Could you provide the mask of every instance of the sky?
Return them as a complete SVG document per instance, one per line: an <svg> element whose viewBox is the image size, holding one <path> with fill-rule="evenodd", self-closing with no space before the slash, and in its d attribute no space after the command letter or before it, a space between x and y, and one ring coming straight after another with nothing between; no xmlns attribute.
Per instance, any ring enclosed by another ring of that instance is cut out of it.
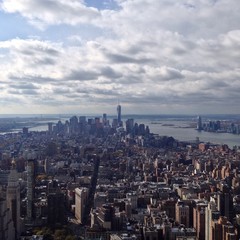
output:
<svg viewBox="0 0 240 240"><path fill-rule="evenodd" d="M234 0L49 0L0 0L0 114L73 114L116 113L116 104L121 103L123 114L239 114L240 107L240 0Z"/></svg>

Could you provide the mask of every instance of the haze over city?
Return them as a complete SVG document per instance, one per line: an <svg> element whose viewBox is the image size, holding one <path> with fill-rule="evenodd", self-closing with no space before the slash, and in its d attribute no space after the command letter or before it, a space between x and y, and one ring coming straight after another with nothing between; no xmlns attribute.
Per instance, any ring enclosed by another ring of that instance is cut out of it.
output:
<svg viewBox="0 0 240 240"><path fill-rule="evenodd" d="M113 115L116 111L116 106L119 100L124 109L124 113L167 114L202 114L206 113L225 114L239 113L239 91L240 85L239 78L240 74L239 59L240 31L239 27L240 17L240 2L236 0L202 0L196 1L186 0L182 1L170 0L166 1L146 0L107 0L103 1L95 0L61 0L57 1L47 0L0 0L0 26L1 30L0 47L0 87L1 91L0 100L1 107L0 114L18 114L97 113L106 112Z"/></svg>

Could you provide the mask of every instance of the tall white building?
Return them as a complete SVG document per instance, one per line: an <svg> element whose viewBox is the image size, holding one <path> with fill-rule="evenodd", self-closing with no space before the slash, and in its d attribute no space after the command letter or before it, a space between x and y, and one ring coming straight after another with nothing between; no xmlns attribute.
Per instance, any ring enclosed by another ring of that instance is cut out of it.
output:
<svg viewBox="0 0 240 240"><path fill-rule="evenodd" d="M211 240L212 238L212 221L217 221L220 215L220 213L217 209L217 207L216 200L213 198L211 198L209 204L208 202L208 206L205 209L205 240Z"/></svg>
<svg viewBox="0 0 240 240"><path fill-rule="evenodd" d="M75 191L75 216L79 222L79 223L83 223L83 219L86 205L88 198L89 191L88 188L83 187L81 188L76 188Z"/></svg>

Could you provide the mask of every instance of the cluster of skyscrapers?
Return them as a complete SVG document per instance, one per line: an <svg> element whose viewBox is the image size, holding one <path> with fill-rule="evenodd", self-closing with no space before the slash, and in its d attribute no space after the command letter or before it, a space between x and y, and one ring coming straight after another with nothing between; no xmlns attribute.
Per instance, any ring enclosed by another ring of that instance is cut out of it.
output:
<svg viewBox="0 0 240 240"><path fill-rule="evenodd" d="M227 120L223 121L217 120L210 120L203 122L201 116L198 116L197 121L197 127L196 129L200 131L203 130L203 131L221 133L225 133L240 134L240 126L239 122L235 122Z"/></svg>

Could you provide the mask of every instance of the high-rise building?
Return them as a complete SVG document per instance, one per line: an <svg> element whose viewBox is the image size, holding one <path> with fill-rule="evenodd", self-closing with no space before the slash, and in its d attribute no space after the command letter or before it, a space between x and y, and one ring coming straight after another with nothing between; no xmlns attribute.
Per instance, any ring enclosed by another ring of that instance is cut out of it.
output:
<svg viewBox="0 0 240 240"><path fill-rule="evenodd" d="M117 119L113 119L112 122L112 126L113 128L117 128L118 124L118 120Z"/></svg>
<svg viewBox="0 0 240 240"><path fill-rule="evenodd" d="M184 227L189 227L189 206L183 202L182 201L178 201L176 204L176 220L179 224L183 224L186 226Z"/></svg>
<svg viewBox="0 0 240 240"><path fill-rule="evenodd" d="M79 123L84 123L85 125L87 121L86 120L86 116L80 116L79 119Z"/></svg>
<svg viewBox="0 0 240 240"><path fill-rule="evenodd" d="M129 199L129 200L131 204L132 209L136 209L137 207L137 201L138 197L136 192L131 192L133 193L128 193L126 194L126 198Z"/></svg>
<svg viewBox="0 0 240 240"><path fill-rule="evenodd" d="M138 129L138 134L141 135L145 135L145 125L143 124L139 124Z"/></svg>
<svg viewBox="0 0 240 240"><path fill-rule="evenodd" d="M14 224L11 217L11 211L7 206L6 199L4 199L1 195L1 188L0 190L0 239L8 240L12 240L16 239L15 234Z"/></svg>
<svg viewBox="0 0 240 240"><path fill-rule="evenodd" d="M128 119L126 122L126 132L129 133L127 134L132 133L134 126L134 119Z"/></svg>
<svg viewBox="0 0 240 240"><path fill-rule="evenodd" d="M202 124L202 120L201 116L198 116L197 121L197 130L201 131L203 129Z"/></svg>
<svg viewBox="0 0 240 240"><path fill-rule="evenodd" d="M98 219L98 221L101 227L105 229L111 230L113 227L115 213L115 209L113 205L111 204L105 204L101 207L99 208Z"/></svg>
<svg viewBox="0 0 240 240"><path fill-rule="evenodd" d="M86 204L88 199L88 195L89 191L88 188L83 187L81 188L76 188L75 191L75 216L79 222L79 223L83 223L84 213L86 208Z"/></svg>
<svg viewBox="0 0 240 240"><path fill-rule="evenodd" d="M28 221L32 221L33 217L34 195L35 177L35 160L33 159L29 159L27 163L27 219Z"/></svg>
<svg viewBox="0 0 240 240"><path fill-rule="evenodd" d="M228 218L229 219L231 219L233 215L233 197L231 191L231 190L227 184L221 183L219 187L220 189L220 190L217 194L217 206L219 213L220 211L221 216L224 216Z"/></svg>
<svg viewBox="0 0 240 240"><path fill-rule="evenodd" d="M87 125L86 116L80 116L79 119L79 131L80 133L84 133L86 129L86 123Z"/></svg>
<svg viewBox="0 0 240 240"><path fill-rule="evenodd" d="M213 240L227 240L236 239L236 236L234 227L230 221L228 221L227 217L221 216L220 216L218 220L213 222L212 225L212 235L210 239Z"/></svg>
<svg viewBox="0 0 240 240"><path fill-rule="evenodd" d="M23 127L22 131L24 135L28 135L29 129L27 127Z"/></svg>
<svg viewBox="0 0 240 240"><path fill-rule="evenodd" d="M107 194L102 192L97 192L96 194L95 192L94 199L94 208L101 207L105 202L106 204L107 198Z"/></svg>
<svg viewBox="0 0 240 240"><path fill-rule="evenodd" d="M49 122L48 125L48 132L51 134L53 131L53 123Z"/></svg>
<svg viewBox="0 0 240 240"><path fill-rule="evenodd" d="M103 113L102 121L104 126L108 125L107 124L107 114L105 113Z"/></svg>
<svg viewBox="0 0 240 240"><path fill-rule="evenodd" d="M205 240L212 240L213 238L212 239L213 234L213 230L212 226L213 222L218 220L220 216L220 212L217 209L217 205L216 200L215 198L211 198L209 204L208 202L208 206L205 209Z"/></svg>
<svg viewBox="0 0 240 240"><path fill-rule="evenodd" d="M7 196L7 206L11 211L12 215L12 219L14 223L15 231L15 238L18 239L20 235L21 231L20 226L21 225L20 220L20 186L19 184L17 172L15 168L15 162L13 162L13 164L12 168L8 177Z"/></svg>
<svg viewBox="0 0 240 240"><path fill-rule="evenodd" d="M56 191L57 192L51 192L50 195L49 193L47 198L48 204L48 224L52 226L56 225L58 223L63 225L66 224L65 204L64 203L64 194Z"/></svg>
<svg viewBox="0 0 240 240"><path fill-rule="evenodd" d="M78 118L75 116L74 116L70 118L69 130L71 134L76 134L78 131Z"/></svg>
<svg viewBox="0 0 240 240"><path fill-rule="evenodd" d="M121 105L118 105L117 108L117 116L118 126L122 126L121 113Z"/></svg>
<svg viewBox="0 0 240 240"><path fill-rule="evenodd" d="M197 203L193 209L193 226L196 230L198 239L201 240L205 240L205 210L207 206L207 203L201 202Z"/></svg>
<svg viewBox="0 0 240 240"><path fill-rule="evenodd" d="M99 117L95 117L95 120L94 120L96 127L100 127L99 126L101 122L100 123L100 118Z"/></svg>

